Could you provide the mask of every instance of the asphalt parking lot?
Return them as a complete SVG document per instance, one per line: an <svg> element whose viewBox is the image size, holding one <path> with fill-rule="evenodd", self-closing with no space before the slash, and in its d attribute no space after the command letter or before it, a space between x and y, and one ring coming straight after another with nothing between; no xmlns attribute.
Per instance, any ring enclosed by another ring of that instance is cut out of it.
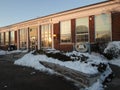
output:
<svg viewBox="0 0 120 90"><path fill-rule="evenodd" d="M67 80L64 78L60 76L54 75L52 75L38 71L35 70L31 68L19 66L13 64L13 62L2 60L0 60L0 90L79 90L72 82Z"/></svg>
<svg viewBox="0 0 120 90"><path fill-rule="evenodd" d="M79 88L74 85L74 83L60 76L56 75L51 75L46 72L41 72L31 68L25 67L14 65L12 61L2 60L0 58L0 90L79 90ZM120 67L114 65L110 65L111 68L115 74L115 78L113 78L112 82L108 83L106 88L104 89L107 90L120 90Z"/></svg>

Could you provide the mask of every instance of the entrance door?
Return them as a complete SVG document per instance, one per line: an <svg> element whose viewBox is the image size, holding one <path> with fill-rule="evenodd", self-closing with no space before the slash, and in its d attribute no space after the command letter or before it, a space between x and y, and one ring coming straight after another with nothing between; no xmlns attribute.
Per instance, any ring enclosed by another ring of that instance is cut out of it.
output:
<svg viewBox="0 0 120 90"><path fill-rule="evenodd" d="M44 48L51 48L52 46L52 31L50 27L50 24L46 24L48 25L42 25L41 30L41 39L42 43L41 47Z"/></svg>

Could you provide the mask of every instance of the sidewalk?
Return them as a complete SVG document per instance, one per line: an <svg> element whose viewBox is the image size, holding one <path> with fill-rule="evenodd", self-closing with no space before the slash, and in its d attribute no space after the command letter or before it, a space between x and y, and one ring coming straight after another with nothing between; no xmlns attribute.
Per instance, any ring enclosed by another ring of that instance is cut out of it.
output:
<svg viewBox="0 0 120 90"><path fill-rule="evenodd" d="M109 83L107 88L104 89L107 90L120 90L120 67L116 66L117 65L112 65L110 64L111 69L112 69L115 74L115 78L113 78L112 82Z"/></svg>

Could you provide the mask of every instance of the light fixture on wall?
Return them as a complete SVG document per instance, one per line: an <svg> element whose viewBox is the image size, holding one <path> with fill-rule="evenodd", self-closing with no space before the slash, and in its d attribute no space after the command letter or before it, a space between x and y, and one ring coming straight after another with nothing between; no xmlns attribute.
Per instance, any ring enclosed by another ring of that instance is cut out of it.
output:
<svg viewBox="0 0 120 90"><path fill-rule="evenodd" d="M90 17L89 20L92 20L92 17Z"/></svg>
<svg viewBox="0 0 120 90"><path fill-rule="evenodd" d="M55 34L53 34L54 39L56 37L58 36Z"/></svg>

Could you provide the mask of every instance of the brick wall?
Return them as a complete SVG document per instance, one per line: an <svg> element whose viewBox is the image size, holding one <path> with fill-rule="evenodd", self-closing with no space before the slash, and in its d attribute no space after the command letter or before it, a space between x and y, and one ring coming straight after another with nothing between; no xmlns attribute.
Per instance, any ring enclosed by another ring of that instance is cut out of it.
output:
<svg viewBox="0 0 120 90"><path fill-rule="evenodd" d="M95 41L95 27L94 20L94 16L92 15L93 16L89 16L89 33L90 37L89 35L90 43L94 43Z"/></svg>
<svg viewBox="0 0 120 90"><path fill-rule="evenodd" d="M72 43L75 43L75 19L72 19L71 22L71 33L72 31L71 35L72 33Z"/></svg>
<svg viewBox="0 0 120 90"><path fill-rule="evenodd" d="M120 12L115 12L117 13L112 13L112 41L120 41Z"/></svg>
<svg viewBox="0 0 120 90"><path fill-rule="evenodd" d="M56 49L60 49L60 45L59 47L60 41L60 23L55 23L53 28L54 32L54 35L55 33L56 37L54 37L54 48Z"/></svg>

